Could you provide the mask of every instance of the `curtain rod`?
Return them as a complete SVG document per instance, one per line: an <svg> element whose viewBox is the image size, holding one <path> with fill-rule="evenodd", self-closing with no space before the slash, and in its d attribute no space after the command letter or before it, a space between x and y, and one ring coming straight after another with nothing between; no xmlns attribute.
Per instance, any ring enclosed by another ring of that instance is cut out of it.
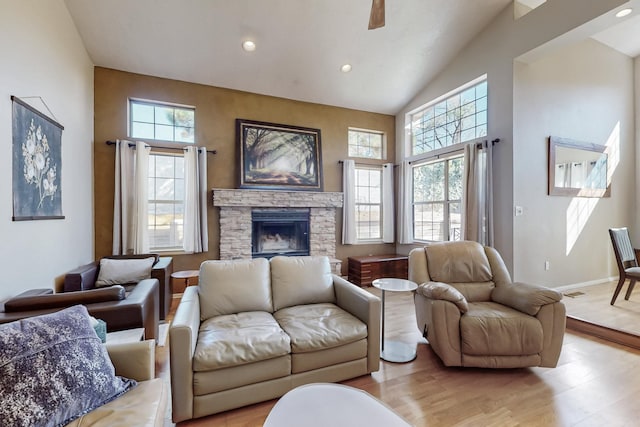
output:
<svg viewBox="0 0 640 427"><path fill-rule="evenodd" d="M383 164L365 163L355 163L359 165L370 166L378 166L387 167L388 163L392 163L390 162ZM338 164L343 164L344 162L344 160L338 160ZM394 163L394 167L396 167L399 165L395 165Z"/></svg>
<svg viewBox="0 0 640 427"><path fill-rule="evenodd" d="M174 147L167 147L161 146L163 147L157 147L151 146L151 147L163 149L172 150L183 150L187 147L184 148ZM217 154L217 150L204 150L208 153L213 154ZM111 141L106 141L107 146L108 145L115 145L116 143L117 142ZM134 147L135 145L136 144L130 143L129 142L129 147ZM198 147L198 151L200 151L200 147Z"/></svg>

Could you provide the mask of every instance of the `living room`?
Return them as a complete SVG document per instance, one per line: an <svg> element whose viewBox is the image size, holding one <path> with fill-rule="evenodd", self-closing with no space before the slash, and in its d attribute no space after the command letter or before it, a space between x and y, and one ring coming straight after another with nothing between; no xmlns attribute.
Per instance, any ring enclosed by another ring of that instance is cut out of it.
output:
<svg viewBox="0 0 640 427"><path fill-rule="evenodd" d="M494 196L495 246L501 254L514 280L563 287L606 281L618 276L607 228L628 225L634 242L640 241L640 232L634 211L640 196L636 183L639 62L589 37L614 24L613 12L628 6L640 11L637 1L607 0L586 4L579 0L551 0L515 22L512 5L508 5L401 107L391 112L374 112L301 101L135 73L95 65L65 2L2 1L1 19L3 36L0 47L4 60L0 75L0 84L6 100L0 107L5 154L0 161L3 217L2 264L5 280L0 290L0 301L32 288L59 288L65 272L111 253L112 233L114 148L104 142L127 137L127 98L137 98L196 106L199 144L217 152L209 157L208 187L236 189L237 171L235 120L239 118L321 129L324 192L342 192L341 160L347 159L347 128L373 129L386 134L387 162L398 164L406 158L406 114L485 74L489 89L488 138L500 138L494 150ZM12 221L11 94L32 102L40 111L50 111L63 126L63 220L41 221ZM547 139L550 134L603 145L617 144L617 160L610 197L594 199L551 197L547 194ZM345 275L349 256L408 252L415 244L382 243L358 245L341 245L342 209L338 209L336 224L336 256ZM209 204L209 252L174 256L174 270L197 269L203 260L219 258L220 231L217 208ZM522 215L514 216L515 206L522 207ZM107 32L103 43L110 43Z"/></svg>

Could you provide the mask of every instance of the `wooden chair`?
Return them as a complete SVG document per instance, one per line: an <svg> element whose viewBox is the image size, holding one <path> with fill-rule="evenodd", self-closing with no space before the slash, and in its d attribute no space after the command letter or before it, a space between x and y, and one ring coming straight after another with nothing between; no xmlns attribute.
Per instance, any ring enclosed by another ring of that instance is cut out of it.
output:
<svg viewBox="0 0 640 427"><path fill-rule="evenodd" d="M637 261L634 249L631 243L627 227L609 229L609 231L620 275L619 281L615 290L610 304L613 305L626 280L629 278L630 282L625 296L625 300L628 300L637 280L640 280L640 268Z"/></svg>

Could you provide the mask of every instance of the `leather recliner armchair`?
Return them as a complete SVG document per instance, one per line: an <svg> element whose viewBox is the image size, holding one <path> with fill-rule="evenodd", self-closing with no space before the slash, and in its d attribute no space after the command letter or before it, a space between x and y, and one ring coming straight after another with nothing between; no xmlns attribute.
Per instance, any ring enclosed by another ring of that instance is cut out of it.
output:
<svg viewBox="0 0 640 427"><path fill-rule="evenodd" d="M498 252L493 248L469 241L436 243L412 250L409 256L409 279L420 284L414 295L417 324L420 331L446 366L456 366L494 368L530 367L534 366L555 367L559 359L566 323L566 312L561 293L545 287L513 282Z"/></svg>

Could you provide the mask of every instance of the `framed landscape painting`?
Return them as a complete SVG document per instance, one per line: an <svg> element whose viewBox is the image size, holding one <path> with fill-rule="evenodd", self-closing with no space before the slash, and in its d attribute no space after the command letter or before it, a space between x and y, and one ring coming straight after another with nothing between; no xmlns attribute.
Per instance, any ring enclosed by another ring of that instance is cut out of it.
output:
<svg viewBox="0 0 640 427"><path fill-rule="evenodd" d="M236 119L236 134L239 157L239 188L245 188L322 191L321 134L319 129L306 128L247 120Z"/></svg>
<svg viewBox="0 0 640 427"><path fill-rule="evenodd" d="M62 172L61 155L61 138L63 126L38 111L28 104L16 97L12 96L13 105L12 118L13 145L12 150L12 160L13 176L12 180L13 200L13 221L48 219L64 219L62 213L61 176Z"/></svg>

